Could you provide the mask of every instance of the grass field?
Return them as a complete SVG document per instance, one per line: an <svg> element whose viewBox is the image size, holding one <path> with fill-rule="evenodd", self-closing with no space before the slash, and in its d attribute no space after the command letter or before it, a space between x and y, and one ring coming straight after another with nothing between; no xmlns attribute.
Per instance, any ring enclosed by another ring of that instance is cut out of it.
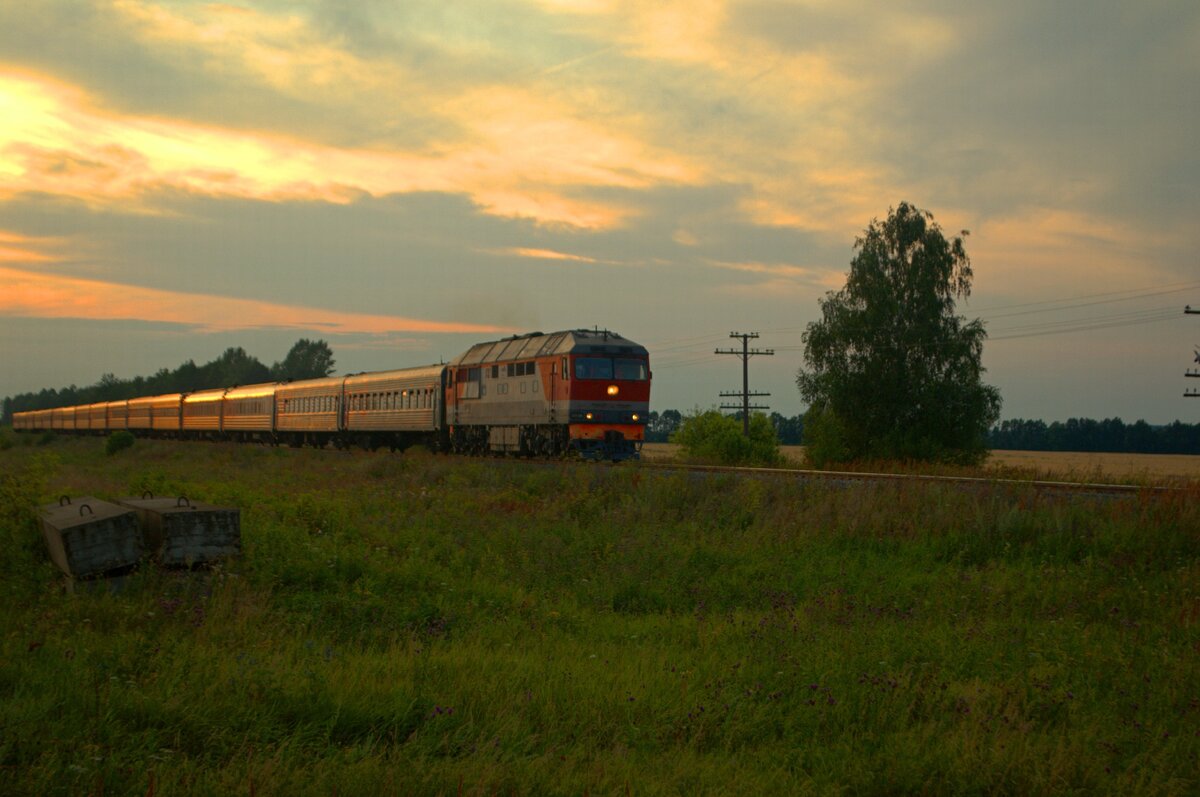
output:
<svg viewBox="0 0 1200 797"><path fill-rule="evenodd" d="M1200 778L1200 493L1153 501L1055 502L1020 489L960 491L937 485L832 489L815 485L568 464L534 466L510 461L144 441L110 458L100 438L0 449L0 526L6 551L0 573L0 794L830 794L961 793L1196 794ZM32 523L32 506L63 493L117 497L149 490L242 507L244 555L214 573L141 571L118 593L64 592Z"/></svg>

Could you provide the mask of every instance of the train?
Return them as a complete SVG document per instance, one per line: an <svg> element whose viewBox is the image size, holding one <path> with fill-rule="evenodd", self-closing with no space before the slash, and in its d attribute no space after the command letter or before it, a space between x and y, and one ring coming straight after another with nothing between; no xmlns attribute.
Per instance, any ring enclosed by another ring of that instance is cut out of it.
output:
<svg viewBox="0 0 1200 797"><path fill-rule="evenodd" d="M586 459L619 461L638 458L645 435L651 379L648 349L614 332L597 328L528 333L476 344L449 363L293 381L245 385L13 413L13 430L104 434L124 429L138 436L254 442L291 445L405 449L416 444L437 451L475 455L578 456Z"/></svg>

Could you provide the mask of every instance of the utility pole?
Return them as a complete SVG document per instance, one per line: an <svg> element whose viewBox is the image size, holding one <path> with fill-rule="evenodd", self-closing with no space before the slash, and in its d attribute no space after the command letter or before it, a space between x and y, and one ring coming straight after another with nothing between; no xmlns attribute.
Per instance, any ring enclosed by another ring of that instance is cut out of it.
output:
<svg viewBox="0 0 1200 797"><path fill-rule="evenodd" d="M750 405L750 397L767 397L771 393L759 392L753 392L749 391L748 368L749 357L757 355L772 356L775 352L771 350L749 349L748 344L749 340L759 338L758 333L747 333L731 332L729 337L741 339L743 345L741 351L732 348L724 350L716 349L714 353L738 356L743 361L743 388L741 392L722 391L719 395L723 397L741 397L742 401L741 405L731 404L722 404L720 409L741 409L743 413L743 432L745 436L749 437L750 409L768 409L767 405Z"/></svg>
<svg viewBox="0 0 1200 797"><path fill-rule="evenodd" d="M1200 390L1192 389L1184 392L1184 397L1193 397L1200 398ZM1185 374L1186 377L1200 377L1200 369L1189 369ZM1200 315L1200 310L1194 310L1189 305L1185 307L1185 314L1196 314ZM1200 363L1200 349L1195 352L1195 362Z"/></svg>

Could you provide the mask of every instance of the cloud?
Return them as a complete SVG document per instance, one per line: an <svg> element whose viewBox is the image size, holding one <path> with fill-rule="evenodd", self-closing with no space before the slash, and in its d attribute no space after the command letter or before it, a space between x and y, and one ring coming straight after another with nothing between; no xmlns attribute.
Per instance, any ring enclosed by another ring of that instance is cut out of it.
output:
<svg viewBox="0 0 1200 797"><path fill-rule="evenodd" d="M0 264L9 263L19 264L50 263L61 260L61 256L46 250L63 246L62 239L30 236L0 230Z"/></svg>
<svg viewBox="0 0 1200 797"><path fill-rule="evenodd" d="M163 322L191 326L204 333L245 329L279 328L314 331L321 334L337 335L359 333L385 335L403 332L451 333L499 333L513 330L491 325L432 321L391 316L331 311L312 307L288 305L222 296L177 292L78 278L36 273L0 265L0 314L27 317Z"/></svg>
<svg viewBox="0 0 1200 797"><path fill-rule="evenodd" d="M0 173L9 179L0 197L35 191L77 198L95 204L119 203L136 207L147 191L170 188L218 196L347 203L363 192L377 196L393 192L454 191L466 194L491 213L583 227L614 226L628 214L627 209L578 199L570 190L575 186L643 187L663 182L690 182L699 174L687 160L646 146L635 139L572 116L570 109L515 88L466 95L448 109L471 120L471 141L421 152L381 151L329 147L275 133L254 133L107 111L78 89L40 76L10 72L0 75L0 111L6 112L6 126L0 130Z"/></svg>
<svg viewBox="0 0 1200 797"><path fill-rule="evenodd" d="M594 258L546 249L519 247L514 247L503 249L491 250L491 254L508 255L524 258L529 258L545 260L555 260L586 263L594 263L599 262Z"/></svg>

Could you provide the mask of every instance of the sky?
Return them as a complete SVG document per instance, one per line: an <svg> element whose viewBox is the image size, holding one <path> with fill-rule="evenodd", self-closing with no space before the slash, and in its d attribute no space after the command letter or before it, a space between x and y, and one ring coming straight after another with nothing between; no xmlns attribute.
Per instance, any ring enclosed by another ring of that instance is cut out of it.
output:
<svg viewBox="0 0 1200 797"><path fill-rule="evenodd" d="M645 344L651 352L652 409L707 409L741 386L741 363L713 351L739 345L730 332L758 332L754 345L775 354L750 358L751 389L772 394L757 401L789 416L805 409L795 385L805 326L819 317L819 298L843 286L858 235L903 200L931 212L948 235L964 230L976 280L959 313L986 321L985 381L1001 390L1004 418L1107 418L1200 421L1200 401L1185 399L1200 323L1183 309L1200 303L1200 3L1181 1L1056 0L868 2L857 0L237 0L233 2L0 0L0 396L147 373L240 346L270 365L300 337L327 339L342 373L448 361L476 342L516 333L599 326Z"/></svg>

